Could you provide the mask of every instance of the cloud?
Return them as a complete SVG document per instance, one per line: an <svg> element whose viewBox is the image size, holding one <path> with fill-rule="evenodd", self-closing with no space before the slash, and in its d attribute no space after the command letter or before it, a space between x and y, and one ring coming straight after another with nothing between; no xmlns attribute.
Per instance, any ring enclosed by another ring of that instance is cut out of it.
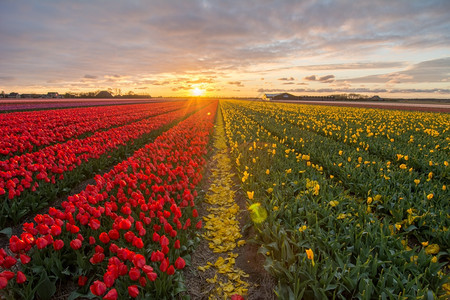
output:
<svg viewBox="0 0 450 300"><path fill-rule="evenodd" d="M316 75L311 75L303 78L304 80L309 81L318 81L324 83L330 83L334 81L335 76L333 75L327 75L320 77L319 77Z"/></svg>
<svg viewBox="0 0 450 300"><path fill-rule="evenodd" d="M313 89L265 89L261 88L256 91L259 93L272 93L276 92L301 93L360 93L365 93L376 94L383 93L406 94L429 94L444 95L450 93L450 89L440 89L436 88L430 89L395 89L373 88L375 89L367 88L335 88Z"/></svg>
<svg viewBox="0 0 450 300"><path fill-rule="evenodd" d="M140 80L139 83L142 84L146 84L158 86L161 86L170 84L171 82L167 80L163 81L153 80L149 80L145 79L147 80Z"/></svg>
<svg viewBox="0 0 450 300"><path fill-rule="evenodd" d="M266 69L263 71L268 72L288 70L322 71L331 70L361 70L378 69L382 69L403 68L407 66L407 63L403 61L385 62L378 61L380 62L361 62L347 63L331 64L309 65L284 66L277 68Z"/></svg>
<svg viewBox="0 0 450 300"><path fill-rule="evenodd" d="M298 66L297 68L308 70L349 70L372 69L377 69L396 68L403 67L407 64L404 62L373 62L369 63L350 63L332 64L314 65Z"/></svg>
<svg viewBox="0 0 450 300"><path fill-rule="evenodd" d="M407 83L441 82L448 80L450 77L450 57L449 57L421 62L413 65L403 71L374 75L345 79L345 81L353 83L384 83L388 84Z"/></svg>
<svg viewBox="0 0 450 300"><path fill-rule="evenodd" d="M423 1L391 0L357 1L346 0L288 1L232 0L228 1L208 0L173 1L155 0L126 2L118 0L79 1L24 0L20 1L0 1L0 58L0 79L3 83L11 77L18 86L46 86L47 81L57 78L69 84L82 84L81 79L112 86L128 80L143 84L139 78L153 78L156 83L166 81L158 75L167 74L190 77L194 74L217 74L216 82L225 83L242 80L239 74L254 74L255 82L262 78L286 78L281 69L304 70L308 72L293 75L299 78L310 73L332 73L342 78L335 70L380 70L380 76L391 72L396 68L404 69L419 56L429 61L450 51L450 22L448 16L450 0ZM436 82L437 78L446 80L442 70L438 71L441 76L431 75L412 69L398 72L413 78L396 77L382 78L369 73L346 76L353 80L394 84L408 82ZM331 83L335 78L321 79L305 81ZM432 70L432 66L420 66L420 70ZM110 77L97 75L99 70ZM192 76L189 80L193 82L199 79Z"/></svg>
<svg viewBox="0 0 450 300"><path fill-rule="evenodd" d="M192 88L190 86L180 86L172 88L172 91L189 90Z"/></svg>
<svg viewBox="0 0 450 300"><path fill-rule="evenodd" d="M184 80L186 83L191 84L198 84L213 83L215 82L214 78L210 77L208 78L201 78L194 80Z"/></svg>
<svg viewBox="0 0 450 300"><path fill-rule="evenodd" d="M233 85L235 85L239 87L244 87L244 85L240 82L242 81L232 81L228 82L228 84Z"/></svg>
<svg viewBox="0 0 450 300"><path fill-rule="evenodd" d="M325 75L327 76L323 76L318 79L318 81L322 82L323 83L330 83L334 81L335 76L333 75Z"/></svg>
<svg viewBox="0 0 450 300"><path fill-rule="evenodd" d="M309 81L315 81L317 80L316 75L309 75L311 76L307 76L303 78L304 80Z"/></svg>
<svg viewBox="0 0 450 300"><path fill-rule="evenodd" d="M0 81L13 81L16 79L12 76L0 76Z"/></svg>
<svg viewBox="0 0 450 300"><path fill-rule="evenodd" d="M295 92L304 92L307 90L305 89L287 89L289 90L283 89L265 89L261 88L256 91L260 93L264 93L281 92L279 93L286 92L292 93Z"/></svg>
<svg viewBox="0 0 450 300"><path fill-rule="evenodd" d="M284 77L283 78L279 78L278 80L283 81L292 81L296 80L292 77L288 78Z"/></svg>

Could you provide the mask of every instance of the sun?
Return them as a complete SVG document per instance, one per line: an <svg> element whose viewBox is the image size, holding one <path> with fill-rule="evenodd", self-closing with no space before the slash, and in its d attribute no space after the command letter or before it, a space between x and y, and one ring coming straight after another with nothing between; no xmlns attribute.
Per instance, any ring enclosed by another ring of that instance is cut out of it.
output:
<svg viewBox="0 0 450 300"><path fill-rule="evenodd" d="M206 91L197 87L195 87L195 88L191 90L192 95L197 96L202 96L205 92Z"/></svg>

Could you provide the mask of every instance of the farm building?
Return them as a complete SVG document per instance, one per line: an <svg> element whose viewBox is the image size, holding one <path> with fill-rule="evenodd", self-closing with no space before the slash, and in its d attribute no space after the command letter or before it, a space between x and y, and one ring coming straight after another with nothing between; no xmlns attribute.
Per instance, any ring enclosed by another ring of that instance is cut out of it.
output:
<svg viewBox="0 0 450 300"><path fill-rule="evenodd" d="M113 98L113 96L110 92L106 91L101 91L94 97L99 98Z"/></svg>
<svg viewBox="0 0 450 300"><path fill-rule="evenodd" d="M280 93L278 94L264 94L263 96L263 100L269 101L274 100L299 100L299 97L288 93Z"/></svg>

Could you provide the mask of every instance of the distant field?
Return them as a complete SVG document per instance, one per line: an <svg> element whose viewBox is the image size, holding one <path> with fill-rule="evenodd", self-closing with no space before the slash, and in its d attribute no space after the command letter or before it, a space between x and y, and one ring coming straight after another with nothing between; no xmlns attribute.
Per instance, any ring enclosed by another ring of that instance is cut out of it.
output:
<svg viewBox="0 0 450 300"><path fill-rule="evenodd" d="M153 99L0 99L0 112L20 110L33 110L48 109L72 107L93 106L111 105L126 104L132 104L152 102L157 102L161 100Z"/></svg>
<svg viewBox="0 0 450 300"><path fill-rule="evenodd" d="M275 101L273 102L293 103L310 104L314 104L334 106L346 106L357 107L376 108L387 109L410 110L424 111L437 112L441 112L450 113L450 103L422 103L400 102L391 102L357 101L307 101L287 100L285 101Z"/></svg>

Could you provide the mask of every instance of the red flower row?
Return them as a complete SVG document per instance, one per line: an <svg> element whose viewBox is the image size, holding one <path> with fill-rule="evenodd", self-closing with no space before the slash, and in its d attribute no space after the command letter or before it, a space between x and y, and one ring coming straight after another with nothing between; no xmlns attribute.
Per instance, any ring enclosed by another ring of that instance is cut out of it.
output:
<svg viewBox="0 0 450 300"><path fill-rule="evenodd" d="M93 132L115 126L120 126L141 119L180 108L183 105L179 102L171 103L154 103L150 104L97 107L74 108L70 109L37 111L0 114L0 155L11 155L29 152L38 147L46 146L55 143L62 142L86 133Z"/></svg>
<svg viewBox="0 0 450 300"><path fill-rule="evenodd" d="M163 114L119 127L113 128L106 131L99 131L90 136L83 139L76 139L70 140L64 143L52 145L35 152L12 157L8 160L0 162L0 200L3 198L13 199L18 196L26 189L36 190L39 185L39 181L51 182L53 183L64 178L64 173L73 170L84 161L86 162L91 159L97 159L103 154L143 135L159 128L181 117L186 113L193 110L190 107L187 111L183 109ZM160 107L156 112L166 111L166 109Z"/></svg>
<svg viewBox="0 0 450 300"><path fill-rule="evenodd" d="M0 273L0 289L8 285L10 293L26 284L26 277L33 274L33 255L45 255L47 260L56 259L65 261L75 253L87 256L88 264L84 266L84 275L78 277L78 285L83 286L89 283L91 292L106 299L117 299L128 296L137 297L143 292L154 293L159 285L151 284L158 280L174 280L169 277L185 266L182 247L192 233L191 219L199 217L195 207L194 199L197 193L193 190L202 178L201 169L205 161L204 157L218 102L213 102L168 131L102 176L95 175L96 184L87 186L85 190L68 198L62 205L62 211L51 207L48 214L35 216L34 223L24 223L22 236L11 237L9 247L13 255L7 255L5 251L0 251L0 267L10 273ZM14 273L9 270L18 264L19 259L23 272ZM90 274L104 274L99 279ZM201 228L201 221L197 221L196 228ZM125 284L127 291L119 290Z"/></svg>

